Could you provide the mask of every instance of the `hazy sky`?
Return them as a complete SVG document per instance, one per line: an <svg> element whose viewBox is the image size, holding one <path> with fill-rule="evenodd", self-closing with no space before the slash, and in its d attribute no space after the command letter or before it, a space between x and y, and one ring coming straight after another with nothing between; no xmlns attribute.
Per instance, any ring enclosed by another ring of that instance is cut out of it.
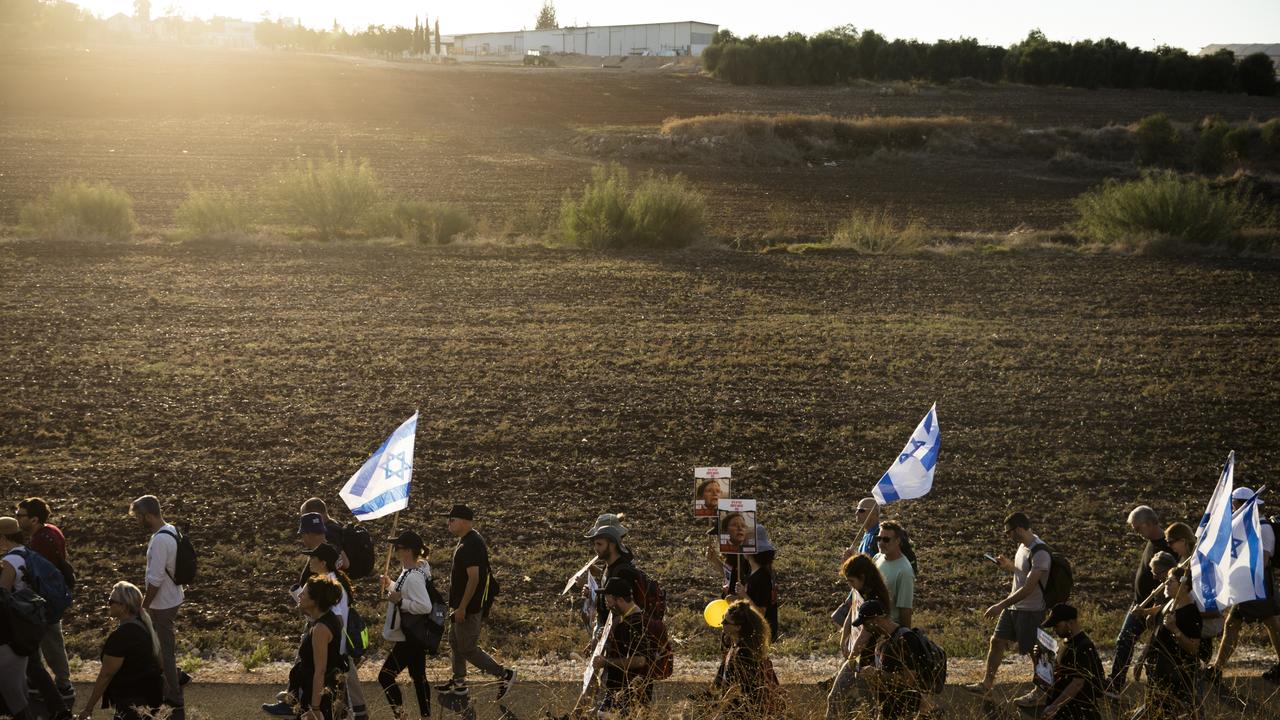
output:
<svg viewBox="0 0 1280 720"><path fill-rule="evenodd" d="M560 23L601 25L682 20L696 20L720 25L740 35L775 34L796 30L809 34L842 24L874 29L888 37L926 40L971 36L988 43L1008 45L1038 26L1052 39L1072 40L1110 36L1148 49L1163 43L1195 50L1209 43L1280 43L1280 0L1059 0L1051 3L1043 0L887 0L791 0L782 3L746 2L739 0L650 0L633 3L604 3L585 0L558 0L555 4ZM297 17L310 27L328 27L335 19L349 29L371 24L412 26L415 15L440 16L442 34L513 30L532 27L542 0L468 0L461 2L376 0L152 0L153 17L174 6L185 16L209 17L216 14L257 21L265 10L275 17ZM80 5L104 17L119 12L132 13L132 0L79 0Z"/></svg>

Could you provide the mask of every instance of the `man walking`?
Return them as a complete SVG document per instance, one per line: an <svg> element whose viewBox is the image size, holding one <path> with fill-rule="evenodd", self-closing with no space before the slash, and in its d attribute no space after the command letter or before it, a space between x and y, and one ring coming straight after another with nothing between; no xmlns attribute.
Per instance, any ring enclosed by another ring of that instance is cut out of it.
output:
<svg viewBox="0 0 1280 720"><path fill-rule="evenodd" d="M499 678L497 700L503 700L515 682L515 668L504 668L478 646L484 613L493 589L487 544L473 526L475 513L465 505L458 504L453 506L448 516L447 527L449 533L459 539L452 560L449 605L452 612L450 626L452 677L447 683L436 687L437 692L462 697L468 696L466 677L468 662L480 670Z"/></svg>
<svg viewBox="0 0 1280 720"><path fill-rule="evenodd" d="M604 695L599 708L601 713L616 713L624 715L647 704L651 695L647 688L650 665L656 660L656 649L650 639L641 609L634 601L634 584L628 580L616 577L610 579L600 591L613 617L613 623L602 654L593 657L593 668L604 670Z"/></svg>
<svg viewBox="0 0 1280 720"><path fill-rule="evenodd" d="M602 587L615 578L630 583L633 588L633 603L634 601L634 590L641 577L634 564L632 551L623 544L622 539L629 530L621 524L619 516L609 513L599 516L592 528L585 534L598 558L605 562L606 566L600 582ZM605 623L609 610L605 594L598 592L596 599L596 613L595 632L599 631ZM583 590L584 594L589 592L589 588L584 586Z"/></svg>
<svg viewBox="0 0 1280 720"><path fill-rule="evenodd" d="M1066 603L1058 603L1052 609L1042 627L1053 630L1057 636L1064 639L1063 647L1055 659L1053 684L1047 695L1047 703L1042 716L1054 720L1100 720L1101 716L1098 704L1102 693L1103 669L1095 644L1081 628L1076 608Z"/></svg>
<svg viewBox="0 0 1280 720"><path fill-rule="evenodd" d="M24 535L28 538L27 547L43 556L62 572L65 580L69 580L65 537L58 527L49 523L51 509L45 500L33 496L18 503L15 516ZM48 627L33 661L38 663L41 657L48 664L58 693L69 708L73 706L75 693L71 680L62 627L60 619Z"/></svg>
<svg viewBox="0 0 1280 720"><path fill-rule="evenodd" d="M343 526L329 517L327 513L327 504L321 498L311 497L301 505L299 514L300 518L310 514L319 515L323 529L323 542L330 544L340 552L338 568L345 570L349 567L349 560L346 555L343 546ZM313 545L307 549L314 549Z"/></svg>
<svg viewBox="0 0 1280 720"><path fill-rule="evenodd" d="M853 555L860 553L874 556L877 548L876 544L880 526L880 507L874 497L866 497L859 501L855 511L855 519L859 525L859 534L855 542L846 549L841 560L846 560Z"/></svg>
<svg viewBox="0 0 1280 720"><path fill-rule="evenodd" d="M186 720L183 693L176 662L176 638L175 623L179 608L184 600L183 588L174 582L178 550L178 529L164 520L159 500L154 495L143 495L130 504L130 512L151 535L146 554L145 593L142 607L149 612L160 647L161 667L164 677L164 701L173 709L170 717L176 720Z"/></svg>
<svg viewBox="0 0 1280 720"><path fill-rule="evenodd" d="M1152 558L1159 552L1171 552L1156 512L1148 506L1142 505L1133 509L1128 516L1128 522L1133 531L1146 541L1134 579L1134 600L1117 637L1115 655L1110 675L1107 682L1107 692L1116 695L1122 692L1127 682L1127 674L1135 643L1146 630L1146 620L1158 610L1159 603L1155 601L1156 608L1148 610L1144 604L1155 589L1163 584L1153 574L1150 566Z"/></svg>
<svg viewBox="0 0 1280 720"><path fill-rule="evenodd" d="M1274 562L1276 543L1274 526L1264 517L1261 522L1260 537L1263 553L1265 597L1241 603L1228 609L1221 645L1209 670L1209 680L1215 684L1221 682L1223 670L1234 652L1242 625L1246 622L1261 622L1265 628L1277 657L1277 662L1261 676L1265 679L1280 684L1280 599L1277 595ZM1248 486L1234 489L1232 496L1233 513L1238 510L1255 494ZM1259 500L1258 505L1264 504Z"/></svg>
<svg viewBox="0 0 1280 720"><path fill-rule="evenodd" d="M884 578L892 599L892 605L888 609L891 618L897 623L908 628L912 626L914 583L914 569L902 550L907 540L905 528L895 521L886 521L881 524L877 540L880 551L873 559Z"/></svg>
<svg viewBox="0 0 1280 720"><path fill-rule="evenodd" d="M989 642L984 680L967 685L965 689L985 695L991 692L1001 660L1007 651L1016 645L1019 654L1025 655L1031 652L1037 641L1037 631L1044 618L1045 606L1043 591L1052 562L1050 553L1039 537L1032 533L1029 518L1023 512L1015 512L1006 517L1003 524L1005 535L1019 544L1013 562L1001 555L996 558L997 565L1003 570L1012 574L1012 590L1009 595L986 610L985 618L998 618L995 630ZM1014 700L1021 707L1033 707L1042 704L1044 693L1037 688Z"/></svg>
<svg viewBox="0 0 1280 720"><path fill-rule="evenodd" d="M924 651L916 634L909 632L899 632L903 627L892 619L887 609L877 599L863 601L857 610L857 615L850 625L861 627L878 640L875 646L875 660L873 665L862 669L860 673L868 688L880 704L879 719L894 720L917 717L923 698L920 670L920 659Z"/></svg>

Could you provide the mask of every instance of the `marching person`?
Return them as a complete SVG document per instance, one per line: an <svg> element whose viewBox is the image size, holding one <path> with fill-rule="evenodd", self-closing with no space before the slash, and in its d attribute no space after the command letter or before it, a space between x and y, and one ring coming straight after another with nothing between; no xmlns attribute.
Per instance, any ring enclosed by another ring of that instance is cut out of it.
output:
<svg viewBox="0 0 1280 720"><path fill-rule="evenodd" d="M350 579L338 566L340 554L336 547L326 542L310 550L305 550L301 553L308 556L310 569L312 577L323 577L338 582L343 592L337 604L332 608L332 612L341 620L342 634L339 638L339 651L347 660L345 689L348 707L354 720L368 720L368 713L366 703L360 682L356 660L349 652L349 645L353 637L349 629L349 620L354 600L354 595Z"/></svg>
<svg viewBox="0 0 1280 720"><path fill-rule="evenodd" d="M592 667L604 672L604 694L598 709L600 713L617 713L623 715L648 704L651 695L648 691L648 672L656 657L657 651L648 633L642 610L634 601L634 584L622 577L610 578L600 592L614 618L603 652L592 659Z"/></svg>
<svg viewBox="0 0 1280 720"><path fill-rule="evenodd" d="M37 557L44 559L42 555L36 554L23 544L24 534L20 531L10 537L11 545L4 547L0 556L0 578L8 579L3 585L7 590L18 590L30 587L31 571L28 565ZM71 716L70 708L62 693L58 690L53 679L45 669L38 656L39 647L37 644L34 658L26 657L25 668L26 683L32 691L41 697L50 716L56 720L63 720ZM50 633L47 625L41 637L42 642ZM20 528L21 524L14 518L8 518ZM8 581L9 572L13 578Z"/></svg>
<svg viewBox="0 0 1280 720"><path fill-rule="evenodd" d="M400 673L407 670L414 687L420 718L430 717L430 686L427 680L425 668L427 649L419 640L405 631L405 619L407 615L415 616L415 622L422 622L433 611L433 603L426 583L432 573L427 558L429 551L422 539L416 532L405 530L397 537L390 540L402 569L394 583L386 576L381 577L387 600L387 610L382 632L383 638L394 643L379 672L378 680L397 720L404 718L403 697L397 682Z"/></svg>
<svg viewBox="0 0 1280 720"><path fill-rule="evenodd" d="M756 541L756 553L745 555L749 572L745 582L738 582L734 588L736 599L748 600L761 612L769 626L771 643L776 641L778 636L778 596L773 565L776 554L776 548L769 539L767 531L763 524L757 523L755 527Z"/></svg>
<svg viewBox="0 0 1280 720"><path fill-rule="evenodd" d="M888 609L879 600L866 600L859 606L856 617L851 623L853 627L863 627L864 631L876 639L874 664L861 671L867 686L880 703L879 719L896 720L917 717L923 698L923 689L917 669L924 650L915 634L897 632L903 626L894 621Z"/></svg>
<svg viewBox="0 0 1280 720"><path fill-rule="evenodd" d="M1178 720L1195 717L1196 680L1198 676L1202 623L1201 615L1191 595L1190 570L1183 565L1170 571L1165 582L1164 592L1168 600L1157 617L1159 623L1144 658L1148 680L1145 690L1146 717L1150 720ZM1136 680L1145 667L1138 665L1134 670Z"/></svg>
<svg viewBox="0 0 1280 720"><path fill-rule="evenodd" d="M630 549L623 543L622 538L628 533L628 529L621 524L622 515L606 513L599 516L591 528L583 537L591 541L593 551L600 560L604 561L606 566L600 581L601 588L615 578L632 584L633 588L639 583L641 576L634 564L634 556ZM593 636L601 630L608 616L609 610L604 594L598 592L596 599L596 616ZM590 588L584 584L582 592L585 599L589 593Z"/></svg>
<svg viewBox="0 0 1280 720"><path fill-rule="evenodd" d="M1246 622L1259 622L1266 628L1277 662L1261 676L1266 680L1280 684L1280 599L1277 595L1274 567L1276 540L1274 528L1270 521L1262 517L1260 525L1260 539L1262 547L1265 597L1240 603L1228 609L1221 643L1210 670L1210 682L1220 683L1224 669L1234 652L1242 625ZM1232 494L1232 511L1237 511L1255 494L1249 487L1237 487ZM1264 503L1259 499L1257 503L1260 507Z"/></svg>
<svg viewBox="0 0 1280 720"><path fill-rule="evenodd" d="M435 688L438 693L466 697L469 691L466 683L467 663L498 678L497 700L502 700L514 684L516 675L515 668L504 668L478 646L484 614L492 588L488 546L479 532L474 529L474 511L465 505L455 504L448 515L447 530L459 540L453 556L449 594L449 606L452 612L449 632L452 666L452 676L448 682Z"/></svg>
<svg viewBox="0 0 1280 720"><path fill-rule="evenodd" d="M28 657L18 654L11 645L13 632L6 612L0 612L0 698L7 709L7 713L16 720L29 720L27 674ZM26 566L21 554L8 555L14 550L22 546L23 536L17 519L10 517L0 517L0 588L11 592L28 588L21 571Z"/></svg>
<svg viewBox="0 0 1280 720"><path fill-rule="evenodd" d="M129 511L151 535L146 552L146 588L142 608L148 612L160 644L161 666L165 679L164 702L172 708L171 720L185 720L183 692L176 661L176 617L184 599L184 589L173 581L178 551L177 528L163 519L159 500L154 495L145 495L134 500Z"/></svg>
<svg viewBox="0 0 1280 720"><path fill-rule="evenodd" d="M1194 532L1186 523L1176 522L1169 525L1164 532L1164 538L1170 549L1177 557L1179 562L1186 560L1190 557L1196 546L1196 537Z"/></svg>
<svg viewBox="0 0 1280 720"><path fill-rule="evenodd" d="M874 661L874 646L870 633L860 632L852 624L856 612L845 613L841 629L840 644L842 663L833 681L827 699L827 720L850 717L859 687L858 674L860 668L870 666ZM848 558L842 563L840 574L851 590L848 602L852 603L856 593L860 604L868 600L876 600L884 607L892 607L891 595L883 577L870 556L860 553ZM858 639L851 645L849 636L858 631Z"/></svg>
<svg viewBox="0 0 1280 720"><path fill-rule="evenodd" d="M859 553L873 556L877 550L876 538L878 537L880 528L880 507L874 497L866 497L859 501L855 511L855 519L859 524L859 531L858 540L844 551L843 559L847 559L852 556Z"/></svg>
<svg viewBox="0 0 1280 720"><path fill-rule="evenodd" d="M42 555L63 572L64 577L69 580L66 541L61 529L50 523L51 508L43 498L34 497L18 502L15 517L27 538L26 547ZM69 708L74 702L75 691L70 679L70 672L61 619L52 624L43 638L38 653L31 658L38 663L41 658L48 665L59 693Z"/></svg>
<svg viewBox="0 0 1280 720"><path fill-rule="evenodd" d="M1058 603L1052 609L1042 627L1052 630L1065 642L1054 660L1054 675L1053 684L1047 695L1043 716L1052 720L1100 720L1099 700L1102 696L1103 667L1095 645L1081 627L1076 608L1066 603Z"/></svg>
<svg viewBox="0 0 1280 720"><path fill-rule="evenodd" d="M337 581L321 576L308 578L298 598L299 609L307 620L307 626L300 643L295 662L289 674L289 692L302 708L301 720L333 720L333 704L339 689L338 676L347 671L348 664L340 649L340 639L343 632L340 618L332 610L342 598L343 590Z"/></svg>
<svg viewBox="0 0 1280 720"><path fill-rule="evenodd" d="M879 534L876 538L880 552L874 557L874 562L883 577L891 595L891 603L888 607L891 617L894 621L906 627L912 627L913 603L915 573L912 563L905 553L909 542L905 528L895 521L886 521L880 524Z"/></svg>
<svg viewBox="0 0 1280 720"><path fill-rule="evenodd" d="M774 716L782 710L781 689L769 658L769 629L762 615L750 602L739 600L731 604L724 616L722 630L727 648L723 664L723 675L717 677L713 686L718 710L714 717L726 720L752 720Z"/></svg>
<svg viewBox="0 0 1280 720"><path fill-rule="evenodd" d="M330 544L339 551L338 569L346 571L349 567L349 562L343 547L343 526L329 517L327 511L327 504L321 498L311 497L301 505L299 514L300 518L309 514L319 515L323 529L323 542Z"/></svg>
<svg viewBox="0 0 1280 720"><path fill-rule="evenodd" d="M1135 644L1145 631L1147 618L1155 614L1156 610L1145 605L1155 589L1161 584L1152 573L1151 562L1156 553L1170 552L1171 548L1166 541L1157 513L1150 506L1142 505L1133 509L1128 516L1128 522L1133 532L1146 541L1142 551L1133 584L1133 600L1116 640L1115 651L1112 667L1107 683L1109 693L1120 694L1126 685L1128 670Z"/></svg>
<svg viewBox="0 0 1280 720"><path fill-rule="evenodd" d="M1037 642L1037 631L1045 617L1045 604L1043 590L1052 562L1050 553L1039 538L1031 530L1030 520L1025 513L1015 512L1005 518L1003 526L1005 534L1018 545L1014 561L998 555L996 562L1001 569L1012 574L1012 590L1009 595L986 610L985 617L998 619L995 630L989 641L985 674L982 681L964 686L968 690L986 695L992 691L1001 660L1010 648L1015 647L1022 656L1029 654ZM1043 702L1043 692L1036 688L1014 701L1022 707L1033 707Z"/></svg>
<svg viewBox="0 0 1280 720"><path fill-rule="evenodd" d="M131 583L120 581L113 586L108 602L108 615L118 623L106 640L100 655L101 666L88 700L78 716L79 720L90 720L98 703L103 700L115 710L114 720L142 720L156 715L163 700L164 678L161 667L160 644L148 613L142 608L143 596L141 590Z"/></svg>

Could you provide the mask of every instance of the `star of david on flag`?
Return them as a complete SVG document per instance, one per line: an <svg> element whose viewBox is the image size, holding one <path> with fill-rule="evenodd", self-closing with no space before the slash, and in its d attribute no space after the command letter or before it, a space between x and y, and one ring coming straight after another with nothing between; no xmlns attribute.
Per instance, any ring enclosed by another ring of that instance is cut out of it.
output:
<svg viewBox="0 0 1280 720"><path fill-rule="evenodd" d="M937 420L935 403L919 424L899 456L872 489L872 494L881 506L897 501L922 497L930 491L940 447L940 432Z"/></svg>
<svg viewBox="0 0 1280 720"><path fill-rule="evenodd" d="M1220 612L1235 604L1265 597L1265 585L1258 500L1261 489L1246 500L1241 507L1233 512L1232 503L1235 457L1231 452L1197 531L1197 544L1191 563L1192 596L1202 612Z"/></svg>
<svg viewBox="0 0 1280 720"><path fill-rule="evenodd" d="M382 444L341 489L339 495L358 521L372 520L407 508L412 475L415 432L419 415L416 411L413 416L400 425Z"/></svg>

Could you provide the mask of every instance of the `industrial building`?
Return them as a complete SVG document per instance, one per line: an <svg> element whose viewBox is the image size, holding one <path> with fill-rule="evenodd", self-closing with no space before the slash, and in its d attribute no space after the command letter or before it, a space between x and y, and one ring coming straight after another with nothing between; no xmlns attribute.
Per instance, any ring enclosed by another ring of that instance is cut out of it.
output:
<svg viewBox="0 0 1280 720"><path fill-rule="evenodd" d="M1223 49L1231 51L1235 56L1237 61L1249 55L1259 53L1269 56L1275 65L1278 77L1280 77L1280 44L1211 44L1201 49L1199 55L1204 56L1211 55Z"/></svg>
<svg viewBox="0 0 1280 720"><path fill-rule="evenodd" d="M718 25L693 21L625 25L574 27L506 32L455 34L453 54L467 57L522 56L531 50L543 53L573 53L598 56L641 55L669 56L682 55L699 56L712 42L718 30Z"/></svg>

